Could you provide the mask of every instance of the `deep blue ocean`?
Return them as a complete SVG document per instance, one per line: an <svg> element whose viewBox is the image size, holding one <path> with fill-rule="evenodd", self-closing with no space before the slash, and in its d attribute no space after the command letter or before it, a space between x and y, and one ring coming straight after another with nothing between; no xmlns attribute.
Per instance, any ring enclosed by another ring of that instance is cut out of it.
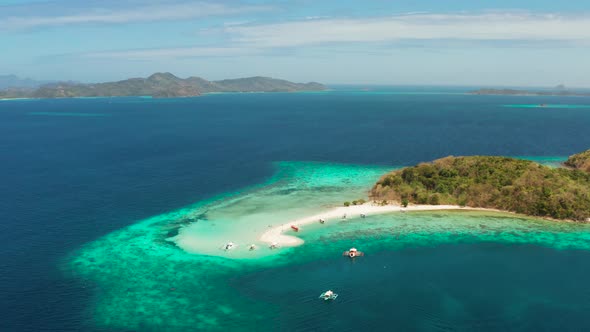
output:
<svg viewBox="0 0 590 332"><path fill-rule="evenodd" d="M408 165L449 155L503 155L507 156L562 157L590 148L590 98L560 97L476 96L460 94L470 88L374 87L371 92L352 87L336 87L334 91L323 93L222 94L183 99L116 98L0 101L0 331L53 331L89 329L87 309L94 288L79 280L65 277L60 267L68 254L85 244L141 219L173 210L213 196L263 182L273 175L272 163L278 161L316 161L352 164L383 165ZM381 274L378 282L407 283L407 293L416 300L412 305L428 306L429 302L419 302L423 290L409 286L418 274L425 285L430 274L434 278L446 268L439 264L448 257L461 257L462 276L477 275L476 271L491 269L490 278L482 281L499 297L515 293L507 285L523 286L531 277L535 287L556 286L556 296L568 295L582 307L590 305L590 293L575 293L576 282L583 283L590 271L590 251L555 252L545 248L521 247L511 251L450 245L435 249L410 250L406 256L396 252L384 252L382 259L397 255L397 260L408 263L407 274L392 280ZM531 322L545 315L556 315L553 325L491 326L498 330L542 330L561 326L567 331L590 326L588 319L570 312L548 312L542 307L529 309ZM449 287L471 287L467 281L448 271ZM485 297L471 294L475 312L486 313ZM414 265L411 258L434 263L424 272ZM281 323L284 330L296 329L299 325L287 319ZM571 105L575 107L514 107L539 104ZM237 287L256 283L257 278L236 281ZM304 273L323 273L319 265ZM528 275L518 268L530 264ZM441 330L454 329L441 323ZM278 278L284 270L272 271ZM403 317L402 311L390 317ZM399 329L412 329L402 324ZM378 320L367 313L369 319Z"/></svg>

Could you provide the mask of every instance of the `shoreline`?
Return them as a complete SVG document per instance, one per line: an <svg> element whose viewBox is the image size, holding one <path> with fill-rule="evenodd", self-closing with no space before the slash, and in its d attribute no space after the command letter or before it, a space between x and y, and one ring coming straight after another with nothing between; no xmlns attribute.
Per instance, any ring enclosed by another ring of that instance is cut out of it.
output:
<svg viewBox="0 0 590 332"><path fill-rule="evenodd" d="M65 99L100 99L123 98L133 98L156 99L169 99L192 98L202 97L212 95L237 94L262 94L285 93L319 93L333 91L332 89L327 89L323 90L307 90L285 91L227 91L205 92L198 95L190 96L157 97L150 95L140 95L118 96L71 96L49 97L0 97L0 101L21 100L42 100Z"/></svg>
<svg viewBox="0 0 590 332"><path fill-rule="evenodd" d="M291 230L291 226L299 227L319 222L320 218L328 222L328 221L341 218L345 214L347 219L359 219L361 214L368 215L366 216L398 212L438 211L449 210L476 211L481 211L507 213L514 214L509 211L487 208L462 207L457 205L410 205L406 207L399 205L375 205L371 201L360 205L356 205L337 207L327 211L313 215L293 220L271 228L266 231L259 237L259 241L269 244L275 243L279 246L284 247L293 247L302 245L305 241L300 238L292 235L285 235L284 232Z"/></svg>
<svg viewBox="0 0 590 332"><path fill-rule="evenodd" d="M34 100L35 98L20 97L16 98L8 98L0 97L0 101L4 101L21 100Z"/></svg>

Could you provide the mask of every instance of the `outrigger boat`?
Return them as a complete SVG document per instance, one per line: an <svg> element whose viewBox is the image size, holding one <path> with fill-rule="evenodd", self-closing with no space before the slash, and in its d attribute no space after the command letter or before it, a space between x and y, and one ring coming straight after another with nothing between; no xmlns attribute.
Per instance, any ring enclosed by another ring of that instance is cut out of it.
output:
<svg viewBox="0 0 590 332"><path fill-rule="evenodd" d="M347 251L343 252L343 256L347 256L351 258L360 257L360 256L364 256L364 253L360 251L359 252L356 248L352 248Z"/></svg>
<svg viewBox="0 0 590 332"><path fill-rule="evenodd" d="M269 247L271 248L269 249L276 249L278 248L278 244L277 242L273 242Z"/></svg>
<svg viewBox="0 0 590 332"><path fill-rule="evenodd" d="M249 247L249 250L252 251L256 249L256 245L255 244L251 244Z"/></svg>
<svg viewBox="0 0 590 332"><path fill-rule="evenodd" d="M235 246L236 245L232 242L229 242L223 246L223 249L226 250L230 250L234 248Z"/></svg>
<svg viewBox="0 0 590 332"><path fill-rule="evenodd" d="M338 296L339 295L330 290L328 290L320 295L319 298L324 300L326 301L331 300L335 300Z"/></svg>

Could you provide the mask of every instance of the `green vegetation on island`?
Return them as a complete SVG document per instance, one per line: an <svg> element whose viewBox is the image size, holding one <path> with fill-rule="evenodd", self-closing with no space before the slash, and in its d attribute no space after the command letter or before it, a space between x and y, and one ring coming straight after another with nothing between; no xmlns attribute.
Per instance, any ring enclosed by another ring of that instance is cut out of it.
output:
<svg viewBox="0 0 590 332"><path fill-rule="evenodd" d="M219 81L210 81L197 77L190 77L186 79L179 78L170 73L157 73L145 78L134 78L116 82L90 84L74 83L56 83L44 85L36 89L16 89L0 91L0 98L20 98L24 97L37 98L99 97L148 96L157 98L176 97L189 97L198 96L205 93L224 92L287 92L310 91L320 91L326 89L324 85L315 82L307 83L297 83L265 77L255 77L223 80Z"/></svg>
<svg viewBox="0 0 590 332"><path fill-rule="evenodd" d="M437 205L442 204L499 209L534 216L580 221L587 221L590 216L590 174L576 169L552 168L529 161L504 157L483 156L457 157L450 156L427 163L394 171L383 176L370 191L372 200L394 200L405 205L409 203Z"/></svg>
<svg viewBox="0 0 590 332"><path fill-rule="evenodd" d="M566 166L581 170L590 173L590 150L586 150L586 151L570 156L564 163Z"/></svg>
<svg viewBox="0 0 590 332"><path fill-rule="evenodd" d="M8 99L13 98L26 98L30 97L33 90L32 89L24 88L8 88L10 89L0 90L0 99L4 99L4 98Z"/></svg>
<svg viewBox="0 0 590 332"><path fill-rule="evenodd" d="M357 200L351 201L353 202L346 201L342 204L346 207L347 207L351 205L362 205L367 202L362 198Z"/></svg>

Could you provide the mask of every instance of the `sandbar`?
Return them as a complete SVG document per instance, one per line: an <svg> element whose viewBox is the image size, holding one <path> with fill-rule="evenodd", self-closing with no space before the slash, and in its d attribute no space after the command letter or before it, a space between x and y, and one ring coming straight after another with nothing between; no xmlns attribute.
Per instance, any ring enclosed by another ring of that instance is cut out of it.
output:
<svg viewBox="0 0 590 332"><path fill-rule="evenodd" d="M270 228L261 235L259 240L268 244L276 244L282 247L292 247L301 245L305 242L301 238L283 233L292 229L291 226L300 227L314 223L318 223L322 218L327 224L330 220L341 219L345 216L348 219L360 218L362 213L366 216L396 212L454 210L486 211L495 212L506 212L501 210L482 208L463 207L456 205L410 205L406 207L399 205L380 205L370 202L360 205L356 205L339 207L317 214L289 221L277 226Z"/></svg>

